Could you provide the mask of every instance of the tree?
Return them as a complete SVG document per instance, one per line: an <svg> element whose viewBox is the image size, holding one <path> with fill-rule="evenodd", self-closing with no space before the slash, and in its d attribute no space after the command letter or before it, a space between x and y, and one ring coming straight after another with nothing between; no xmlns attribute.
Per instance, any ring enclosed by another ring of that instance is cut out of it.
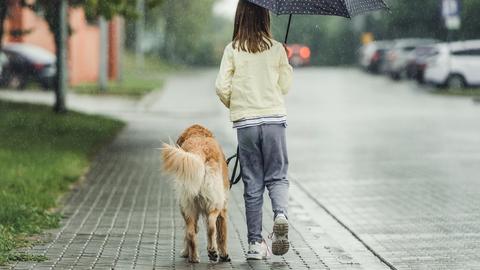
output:
<svg viewBox="0 0 480 270"><path fill-rule="evenodd" d="M4 0L0 1L0 50L2 49L3 43L2 44L4 34L4 30L3 26L8 14L9 8L12 2L10 1L12 0Z"/></svg>
<svg viewBox="0 0 480 270"><path fill-rule="evenodd" d="M55 79L54 87L56 98L56 102L54 108L55 112L66 112L65 100L65 94L67 85L66 68L66 57L67 53L66 38L68 26L67 13L68 7L83 7L85 11L87 18L91 20L95 20L99 17L110 19L117 15L123 16L129 18L136 18L135 8L137 0L111 0L107 1L99 0L38 0L31 5L26 0L21 0L21 3L35 11L43 11L38 13L43 15L48 24L50 29L53 34L56 48L57 62L57 75ZM3 34L3 24L8 12L9 0L0 0L0 41L2 40ZM150 8L162 3L162 0L146 0L145 4Z"/></svg>
<svg viewBox="0 0 480 270"><path fill-rule="evenodd" d="M2 43L4 32L3 26L3 22L5 21L8 11L9 1L7 0L5 0L0 2L0 52L2 48Z"/></svg>
<svg viewBox="0 0 480 270"><path fill-rule="evenodd" d="M480 38L480 15L479 17L480 11L480 2L477 0L463 0L462 15L462 26L459 32L459 37L462 39L476 39Z"/></svg>
<svg viewBox="0 0 480 270"><path fill-rule="evenodd" d="M213 63L213 49L212 40L216 29L213 29L213 19L212 8L215 0L194 0L166 0L162 16L165 20L165 41L162 55L168 61L174 63L192 65L204 65Z"/></svg>
<svg viewBox="0 0 480 270"><path fill-rule="evenodd" d="M294 15L292 21L288 41L291 44L297 43L309 46L311 50L311 63L317 65L328 65L351 64L355 59L355 48L358 46L354 43L359 39L353 34L352 23L350 20L344 18L331 16L326 16ZM288 20L288 16L283 15L279 16L273 15L272 22L272 31L275 38L282 42L284 41Z"/></svg>
<svg viewBox="0 0 480 270"><path fill-rule="evenodd" d="M65 24L68 22L61 19L65 17L62 13L62 6L68 4L73 7L83 7L88 19L93 20L99 17L110 19L117 15L124 16L130 18L136 17L135 8L137 0L113 0L109 1L87 0L37 0L36 5L38 9L43 9L44 13L44 17L48 23L51 30L54 35L55 43L57 50L57 66L62 68L57 70L57 76L55 83L56 102L54 108L55 112L66 112L65 102L66 80L66 49L64 34ZM148 6L152 6L160 4L162 0L149 0L145 2Z"/></svg>
<svg viewBox="0 0 480 270"><path fill-rule="evenodd" d="M366 30L372 32L380 39L386 39L416 37L429 37L443 40L447 40L447 33L441 13L441 0L423 0L421 1L392 1L391 6L392 12L381 16L368 16ZM480 18L478 15L480 12L480 2L477 0L461 0L462 6L461 12L462 22L462 26L460 30L456 31L455 37L463 39L472 39L480 37Z"/></svg>

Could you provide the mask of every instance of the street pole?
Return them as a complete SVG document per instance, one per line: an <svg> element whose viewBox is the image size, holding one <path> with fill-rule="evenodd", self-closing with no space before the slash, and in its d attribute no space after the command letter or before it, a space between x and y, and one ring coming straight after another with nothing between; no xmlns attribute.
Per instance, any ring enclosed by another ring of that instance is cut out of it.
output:
<svg viewBox="0 0 480 270"><path fill-rule="evenodd" d="M117 66L117 72L118 70L117 77L117 82L120 83L123 81L123 66L124 58L123 60L124 55L125 47L124 49L125 43L125 38L124 31L125 33L124 24L124 20L120 18L119 22L118 31L119 38L118 36L119 41L117 43L118 48L117 59L118 57Z"/></svg>
<svg viewBox="0 0 480 270"><path fill-rule="evenodd" d="M454 30L459 30L461 27L461 17L460 0L442 0L442 14L447 32L447 46L449 51L451 51L451 43L453 39ZM450 71L451 69L451 56L448 59L448 65Z"/></svg>
<svg viewBox="0 0 480 270"><path fill-rule="evenodd" d="M137 9L138 17L135 24L136 32L135 48L136 54L136 64L139 68L144 66L144 56L143 52L142 43L144 38L145 16L145 4L144 0L137 0Z"/></svg>
<svg viewBox="0 0 480 270"><path fill-rule="evenodd" d="M68 0L58 0L58 13L57 38L56 42L57 52L57 73L55 85L55 91L56 101L54 107L54 111L58 113L62 113L66 112L66 103L65 98L68 85L68 66L67 62L68 44Z"/></svg>
<svg viewBox="0 0 480 270"><path fill-rule="evenodd" d="M0 3L0 26L3 26L3 24L7 16L8 9L10 2L10 1L5 0ZM4 33L4 28L2 27L0 27L0 51L2 48L3 42L2 44Z"/></svg>
<svg viewBox="0 0 480 270"><path fill-rule="evenodd" d="M99 75L98 80L100 91L103 92L107 91L108 83L108 60L109 52L108 54L109 45L108 24L105 18L102 15L99 19L100 36L100 40L99 71Z"/></svg>

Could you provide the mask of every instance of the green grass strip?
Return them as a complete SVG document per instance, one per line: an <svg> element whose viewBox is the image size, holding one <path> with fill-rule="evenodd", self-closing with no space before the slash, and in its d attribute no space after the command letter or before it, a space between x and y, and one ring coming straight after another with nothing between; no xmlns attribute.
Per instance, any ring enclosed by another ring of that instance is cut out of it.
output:
<svg viewBox="0 0 480 270"><path fill-rule="evenodd" d="M467 88L463 89L442 89L434 91L434 93L439 94L446 95L459 96L463 96L480 97L480 88Z"/></svg>
<svg viewBox="0 0 480 270"><path fill-rule="evenodd" d="M0 265L5 263L9 260L42 260L34 256L14 252L15 248L28 245L28 236L39 233L44 229L58 226L60 216L52 210L57 207L58 198L67 191L72 184L84 173L89 164L89 160L100 147L111 140L123 126L122 122L98 116L94 116L71 112L63 115L53 114L51 107L23 104L11 103L0 101Z"/></svg>

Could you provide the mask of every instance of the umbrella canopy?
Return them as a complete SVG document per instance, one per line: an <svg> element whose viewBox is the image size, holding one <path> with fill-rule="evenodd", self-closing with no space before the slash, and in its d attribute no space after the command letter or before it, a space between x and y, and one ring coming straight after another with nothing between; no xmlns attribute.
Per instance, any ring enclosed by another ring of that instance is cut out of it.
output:
<svg viewBox="0 0 480 270"><path fill-rule="evenodd" d="M292 16L292 14L315 15L328 15L339 16L349 18L361 14L377 10L388 9L388 7L384 0L247 0L250 2L270 10L277 15L288 14L290 15L285 38L285 45L287 42Z"/></svg>
<svg viewBox="0 0 480 270"><path fill-rule="evenodd" d="M324 15L342 16L343 17L350 18L360 14L382 9L388 9L388 7L384 0L248 0L248 1L268 9L277 15L286 14Z"/></svg>

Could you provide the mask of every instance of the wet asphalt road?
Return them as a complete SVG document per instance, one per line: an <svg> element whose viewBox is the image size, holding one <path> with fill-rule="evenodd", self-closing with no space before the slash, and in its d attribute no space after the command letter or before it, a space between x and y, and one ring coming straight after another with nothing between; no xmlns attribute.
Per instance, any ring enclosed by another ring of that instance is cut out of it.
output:
<svg viewBox="0 0 480 270"><path fill-rule="evenodd" d="M395 83L386 78L368 75L353 69L300 69L295 71L294 86L288 98L288 140L291 174L309 195L329 211L353 233L380 257L397 269L480 269L480 104L472 102L470 98L434 95L409 82Z"/></svg>

